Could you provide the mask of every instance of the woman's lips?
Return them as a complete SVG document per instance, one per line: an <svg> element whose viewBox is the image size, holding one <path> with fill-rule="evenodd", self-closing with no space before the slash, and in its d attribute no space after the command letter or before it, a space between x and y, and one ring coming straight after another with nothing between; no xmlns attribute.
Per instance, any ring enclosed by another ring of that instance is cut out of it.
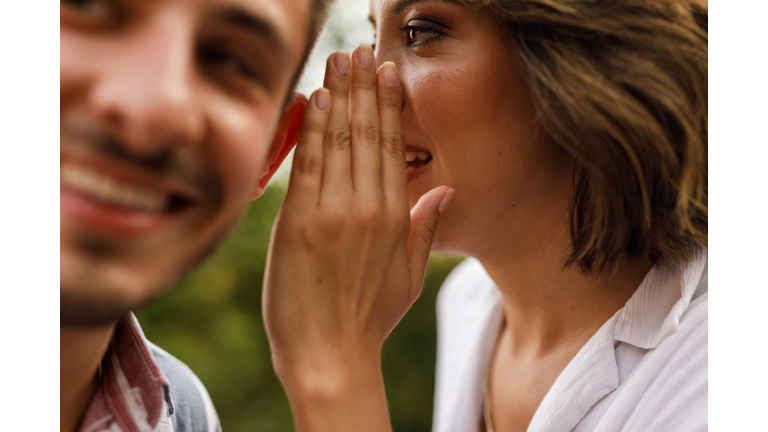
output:
<svg viewBox="0 0 768 432"><path fill-rule="evenodd" d="M428 167L432 161L432 157L430 153L425 151L421 151L419 152L406 152L407 178L409 182L416 178L428 169Z"/></svg>

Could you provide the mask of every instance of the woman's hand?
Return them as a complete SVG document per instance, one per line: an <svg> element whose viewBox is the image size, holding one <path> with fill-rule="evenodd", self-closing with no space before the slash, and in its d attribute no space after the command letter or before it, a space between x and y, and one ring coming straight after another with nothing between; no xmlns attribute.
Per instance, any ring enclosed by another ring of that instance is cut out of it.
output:
<svg viewBox="0 0 768 432"><path fill-rule="evenodd" d="M328 60L324 87L311 96L302 124L286 199L274 226L267 261L263 299L265 325L271 345L274 367L288 394L299 430L388 430L389 425L380 367L381 344L420 294L427 260L439 214L454 192L445 185L427 192L409 214L405 152L401 120L402 95L394 63L385 63L376 71L374 54L369 46L360 46L350 56L343 52L334 53Z"/></svg>

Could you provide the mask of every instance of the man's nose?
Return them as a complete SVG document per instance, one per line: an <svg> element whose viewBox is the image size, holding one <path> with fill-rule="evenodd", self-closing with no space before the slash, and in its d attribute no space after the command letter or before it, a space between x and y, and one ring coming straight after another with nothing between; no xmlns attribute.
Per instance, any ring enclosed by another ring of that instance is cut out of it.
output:
<svg viewBox="0 0 768 432"><path fill-rule="evenodd" d="M150 156L180 145L197 145L204 134L204 121L198 93L195 88L195 53L192 29L182 21L167 16L145 26L119 45L119 52L114 52L114 58L104 63L104 67L91 88L90 99L91 106L106 124L121 138L128 150L138 155Z"/></svg>

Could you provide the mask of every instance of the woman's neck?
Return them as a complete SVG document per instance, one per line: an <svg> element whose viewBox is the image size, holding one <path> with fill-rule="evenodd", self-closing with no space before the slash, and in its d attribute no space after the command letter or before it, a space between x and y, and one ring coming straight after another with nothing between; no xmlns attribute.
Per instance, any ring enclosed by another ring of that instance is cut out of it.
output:
<svg viewBox="0 0 768 432"><path fill-rule="evenodd" d="M523 253L494 254L492 259L479 259L500 290L504 299L504 313L507 331L511 334L513 351L528 357L542 356L553 350L576 343L580 346L626 303L638 287L651 267L650 263L638 261L622 263L612 276L586 276L576 266L564 267L570 242L567 229L559 229L559 234Z"/></svg>

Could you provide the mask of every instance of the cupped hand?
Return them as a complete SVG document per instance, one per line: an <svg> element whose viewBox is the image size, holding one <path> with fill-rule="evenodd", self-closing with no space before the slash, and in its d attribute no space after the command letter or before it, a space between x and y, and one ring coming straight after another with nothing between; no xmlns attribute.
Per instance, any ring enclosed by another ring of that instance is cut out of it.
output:
<svg viewBox="0 0 768 432"><path fill-rule="evenodd" d="M344 52L336 52L328 58L324 87L313 93L305 112L295 153L287 196L273 228L266 268L263 298L263 314L272 352L275 369L289 394L294 387L324 391L345 389L350 380L362 379L358 371L378 371L382 343L420 294L431 243L440 213L452 196L453 190L441 185L422 196L417 205L409 212L404 138L401 123L402 94L395 65L389 61L377 69L373 52L369 46L360 46L350 56Z"/></svg>

